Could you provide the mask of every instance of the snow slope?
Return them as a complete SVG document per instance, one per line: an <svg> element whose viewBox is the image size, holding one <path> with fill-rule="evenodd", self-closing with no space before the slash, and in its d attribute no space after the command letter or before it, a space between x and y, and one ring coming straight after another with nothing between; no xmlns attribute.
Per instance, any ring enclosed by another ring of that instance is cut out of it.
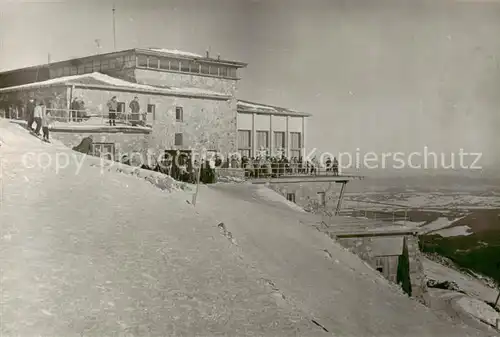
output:
<svg viewBox="0 0 500 337"><path fill-rule="evenodd" d="M0 335L8 336L225 336L343 336L485 336L478 331L445 322L429 310L400 293L376 272L323 234L296 220L300 212L283 208L276 212L274 206L257 201L238 200L238 189L230 192L219 186L201 188L196 209L189 204L190 194L181 191L166 193L134 176L104 171L85 161L77 172L75 162L63 170L30 168L23 164L22 154L29 151L39 154L43 152L54 159L58 151L70 151L47 144L42 144L15 125L0 122L0 133L5 144L1 146L3 195L0 206L1 241L0 250L0 266L2 285ZM227 231L222 232L217 224L222 221ZM244 194L246 185L238 184Z"/></svg>
<svg viewBox="0 0 500 337"><path fill-rule="evenodd" d="M489 287L474 277L467 275L426 258L424 258L423 261L424 273L430 278L439 281L455 281L459 287L469 295L486 302L494 302L498 293L498 291Z"/></svg>

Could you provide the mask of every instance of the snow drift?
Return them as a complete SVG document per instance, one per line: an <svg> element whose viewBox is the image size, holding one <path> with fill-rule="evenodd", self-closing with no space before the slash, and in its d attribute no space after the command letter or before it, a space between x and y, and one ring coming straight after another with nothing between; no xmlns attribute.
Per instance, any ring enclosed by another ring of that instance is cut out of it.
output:
<svg viewBox="0 0 500 337"><path fill-rule="evenodd" d="M307 215L283 205L280 209L254 198L239 199L238 195L247 195L245 184L238 184L235 191L227 191L222 186L201 187L196 208L189 204L191 192L164 193L149 183L130 174L104 172L85 161L76 175L76 163L58 171L49 166L43 169L23 164L22 153L28 151L55 156L60 149L49 144L45 147L24 131L2 123L0 132L11 150L1 147L3 196L0 208L0 224L2 228L0 263L2 278L1 334L7 336L166 336L292 336L484 336L480 332L466 327L453 325L437 317L433 312L405 296L375 271L307 223Z"/></svg>

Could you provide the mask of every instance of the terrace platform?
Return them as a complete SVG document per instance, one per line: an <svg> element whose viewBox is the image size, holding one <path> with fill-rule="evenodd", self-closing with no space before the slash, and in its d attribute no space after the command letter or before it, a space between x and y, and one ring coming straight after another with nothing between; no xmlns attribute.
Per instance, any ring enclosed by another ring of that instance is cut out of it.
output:
<svg viewBox="0 0 500 337"><path fill-rule="evenodd" d="M151 134L152 128L145 126L133 126L117 122L115 126L111 126L101 121L103 120L92 120L85 122L61 122L57 121L53 123L50 128L51 132L80 133L118 133L141 134ZM24 120L11 119L8 121L24 126L28 123Z"/></svg>
<svg viewBox="0 0 500 337"><path fill-rule="evenodd" d="M248 182L249 181L254 184L281 183L292 183L315 182L327 182L346 183L350 181L355 180L363 179L363 176L349 175L344 175L322 174L287 174L280 176L275 177L259 178L248 178Z"/></svg>
<svg viewBox="0 0 500 337"><path fill-rule="evenodd" d="M416 235L418 231L414 228L402 225L396 225L382 221L342 216L334 217L327 221L323 220L320 230L326 233L330 236L340 238L371 237L413 235Z"/></svg>

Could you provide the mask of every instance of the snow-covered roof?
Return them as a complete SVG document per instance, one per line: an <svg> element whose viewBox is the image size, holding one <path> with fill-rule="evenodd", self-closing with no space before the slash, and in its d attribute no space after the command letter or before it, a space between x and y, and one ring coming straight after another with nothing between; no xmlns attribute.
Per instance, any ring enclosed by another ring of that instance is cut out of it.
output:
<svg viewBox="0 0 500 337"><path fill-rule="evenodd" d="M201 55L189 52L182 51L174 49L154 48L149 48L150 50L163 53L176 55L183 56L199 58L204 57Z"/></svg>
<svg viewBox="0 0 500 337"><path fill-rule="evenodd" d="M18 90L33 89L43 87L60 85L64 86L69 85L69 86L73 85L81 87L100 87L113 88L130 89L136 91L143 91L151 93L158 93L168 95L189 96L212 97L229 98L226 94L208 90L196 88L194 88L159 87L131 82L127 81L97 72L85 74L68 76L51 79L45 81L37 82L16 86L4 88L0 88L0 93Z"/></svg>
<svg viewBox="0 0 500 337"><path fill-rule="evenodd" d="M303 117L311 116L311 114L298 111L286 108L269 105L257 103L252 102L243 100L238 100L237 107L238 112L248 113L269 114L279 115L296 116L305 116Z"/></svg>

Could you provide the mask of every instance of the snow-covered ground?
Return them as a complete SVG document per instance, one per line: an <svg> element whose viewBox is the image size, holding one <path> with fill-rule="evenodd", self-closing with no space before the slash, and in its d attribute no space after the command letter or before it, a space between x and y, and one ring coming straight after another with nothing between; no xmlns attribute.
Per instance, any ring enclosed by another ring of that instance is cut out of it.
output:
<svg viewBox="0 0 500 337"><path fill-rule="evenodd" d="M420 233L423 234L427 234L448 227L455 221L460 219L449 220L449 219L445 217L441 217L437 219L424 226L420 227Z"/></svg>
<svg viewBox="0 0 500 337"><path fill-rule="evenodd" d="M399 193L373 192L371 193L346 193L346 199L344 203L345 207L359 207L371 209L377 209L412 208L420 208L423 210L472 209L477 208L485 209L492 208L500 208L500 196L494 194L486 196L477 195L472 192L440 193L441 192L418 193Z"/></svg>
<svg viewBox="0 0 500 337"><path fill-rule="evenodd" d="M464 293L460 293L449 290L429 289L429 293L431 297L431 302L434 309L445 311L453 317L459 317L461 321L465 321L468 325L479 327L484 324L494 327L497 319L500 319L499 313L486 303L495 303L499 290L489 286L479 278L460 272L437 262L424 258L423 261L424 271L427 278L440 282L448 281L455 282ZM500 336L500 331L496 333Z"/></svg>
<svg viewBox="0 0 500 337"><path fill-rule="evenodd" d="M448 228L443 229L432 233L433 234L437 234L443 237L465 236L467 236L473 234L470 227L465 225L463 226L459 226Z"/></svg>
<svg viewBox="0 0 500 337"><path fill-rule="evenodd" d="M0 334L4 336L212 336L328 336L488 336L484 332L454 324L438 317L429 309L408 298L370 267L322 233L302 223L299 218L308 216L277 202L267 206L260 198L265 196L248 197L248 185L238 183L231 192L219 185L201 188L195 209L190 203L192 193L180 190L168 193L134 175L104 170L94 166L95 160L83 161L80 167L73 161L63 169L33 167L34 157L24 162L22 156L27 151L56 160L58 152L71 151L55 145L41 143L18 126L0 121L2 179L0 264L2 288Z"/></svg>
<svg viewBox="0 0 500 337"><path fill-rule="evenodd" d="M469 295L486 302L494 302L499 291L488 286L480 280L472 276L460 272L436 262L432 261L427 258L424 258L423 265L426 276L437 281L452 281L457 283L457 285Z"/></svg>

